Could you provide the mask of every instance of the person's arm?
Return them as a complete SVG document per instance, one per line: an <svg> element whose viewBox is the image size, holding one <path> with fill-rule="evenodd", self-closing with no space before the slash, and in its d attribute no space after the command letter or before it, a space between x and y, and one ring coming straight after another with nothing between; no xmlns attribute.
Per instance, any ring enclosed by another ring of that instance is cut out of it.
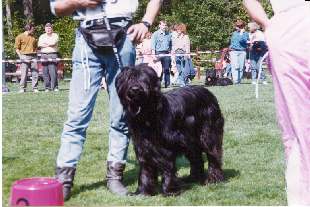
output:
<svg viewBox="0 0 310 207"><path fill-rule="evenodd" d="M15 39L15 45L14 45L16 52L19 57L21 57L20 46L21 48L21 41L19 36L18 35Z"/></svg>
<svg viewBox="0 0 310 207"><path fill-rule="evenodd" d="M152 34L151 39L151 48L152 54L155 54L156 45L157 37L157 32L156 32Z"/></svg>
<svg viewBox="0 0 310 207"><path fill-rule="evenodd" d="M190 39L188 35L186 35L186 39L185 43L186 47L186 53L190 53Z"/></svg>
<svg viewBox="0 0 310 207"><path fill-rule="evenodd" d="M155 19L155 18L159 11L163 0L150 0L147 6L145 14L143 18L142 17L142 21L145 21L152 25ZM144 39L146 34L148 31L148 27L146 27L143 23L140 23L133 25L128 29L127 34L130 34L130 37L132 41L140 42Z"/></svg>
<svg viewBox="0 0 310 207"><path fill-rule="evenodd" d="M51 41L48 45L49 47L53 47L57 46L59 39L59 38L58 34L54 33L53 34L54 36L53 41Z"/></svg>
<svg viewBox="0 0 310 207"><path fill-rule="evenodd" d="M255 0L243 0L243 3L248 13L253 20L259 24L264 28L268 27L269 19L265 11L259 1Z"/></svg>
<svg viewBox="0 0 310 207"><path fill-rule="evenodd" d="M38 43L38 47L41 48L47 47L47 44L43 42L43 37L42 34L39 38Z"/></svg>
<svg viewBox="0 0 310 207"><path fill-rule="evenodd" d="M102 2L102 0L50 0L51 10L54 15L59 16L66 16L70 15L76 10L82 8L95 8L98 4Z"/></svg>

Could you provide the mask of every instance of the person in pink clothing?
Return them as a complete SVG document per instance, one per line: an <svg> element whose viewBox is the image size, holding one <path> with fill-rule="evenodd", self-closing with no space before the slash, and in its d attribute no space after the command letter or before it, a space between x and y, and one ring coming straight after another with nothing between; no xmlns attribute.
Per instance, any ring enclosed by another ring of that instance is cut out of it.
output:
<svg viewBox="0 0 310 207"><path fill-rule="evenodd" d="M146 63L151 67L154 69L158 76L159 77L161 76L162 70L162 66L160 61L153 55L152 56L151 39L152 33L150 32L148 32L145 37L145 38L140 45L140 49L138 50L142 53L141 54L139 54L143 56L143 60L142 63Z"/></svg>
<svg viewBox="0 0 310 207"><path fill-rule="evenodd" d="M310 34L310 2L302 0L271 0L271 2L275 15L270 21L258 0L244 0L243 2L250 16L265 29L265 36L269 51L270 62L275 94L275 100L278 122L281 129L286 158L286 173L287 197L288 205L310 205Z"/></svg>

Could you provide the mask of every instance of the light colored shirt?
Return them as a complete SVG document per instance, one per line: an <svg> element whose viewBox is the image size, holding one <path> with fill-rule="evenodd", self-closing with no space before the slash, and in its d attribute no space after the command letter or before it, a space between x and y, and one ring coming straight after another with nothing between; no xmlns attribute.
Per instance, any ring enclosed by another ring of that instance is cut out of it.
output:
<svg viewBox="0 0 310 207"><path fill-rule="evenodd" d="M46 32L39 37L38 46L39 47L41 47L41 50L39 50L43 53L53 53L58 52L58 44L59 38L57 34L55 33L50 34L52 35L48 35ZM50 46L45 46L45 44L49 45Z"/></svg>
<svg viewBox="0 0 310 207"><path fill-rule="evenodd" d="M138 0L103 0L103 3L94 8L87 8L76 10L73 15L73 18L79 20L89 20L101 18L103 17L103 12L109 18L121 17L125 17L131 19L132 19L132 16L136 11L138 7ZM55 4L57 0L50 0L50 4L52 13L55 14Z"/></svg>
<svg viewBox="0 0 310 207"><path fill-rule="evenodd" d="M157 31L152 34L151 42L152 46L152 50L154 50L157 52L169 52L171 51L172 43L172 37L170 32L166 31L157 30Z"/></svg>
<svg viewBox="0 0 310 207"><path fill-rule="evenodd" d="M173 39L172 37L172 51L174 52L178 49L182 49L184 52L189 53L190 53L190 40L188 35L176 35L176 37L175 35Z"/></svg>
<svg viewBox="0 0 310 207"><path fill-rule="evenodd" d="M30 35L25 32L20 34L15 38L15 49L18 49L21 53L22 54L31 54L36 53L37 47L37 41L34 36Z"/></svg>
<svg viewBox="0 0 310 207"><path fill-rule="evenodd" d="M250 33L249 36L250 38L250 42L260 41L264 41L265 43L265 37L263 32L259 30L257 30L253 33Z"/></svg>

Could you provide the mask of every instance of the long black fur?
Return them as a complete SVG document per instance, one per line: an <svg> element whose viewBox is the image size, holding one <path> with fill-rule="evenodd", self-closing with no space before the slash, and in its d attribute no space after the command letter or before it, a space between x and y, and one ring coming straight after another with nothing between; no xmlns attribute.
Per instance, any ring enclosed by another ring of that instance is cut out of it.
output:
<svg viewBox="0 0 310 207"><path fill-rule="evenodd" d="M176 159L178 155L184 155L190 161L190 177L193 181L197 181L204 184L217 182L225 180L222 169L222 145L224 121L216 98L213 94L203 87L197 86L189 86L177 89L163 94L160 90L160 81L153 69L144 64L134 67L126 68L118 76L116 80L116 86L119 97L127 115L130 132L132 133L135 152L140 166L137 194L150 195L155 195L158 176L162 175L162 192L166 195L174 195L179 192L180 186L176 174ZM208 161L208 168L207 177L205 174L202 153L206 153Z"/></svg>
<svg viewBox="0 0 310 207"><path fill-rule="evenodd" d="M231 79L227 78L221 78L217 77L216 72L214 69L208 69L210 70L206 70L206 74L205 85L208 86L224 86L233 85L233 83Z"/></svg>

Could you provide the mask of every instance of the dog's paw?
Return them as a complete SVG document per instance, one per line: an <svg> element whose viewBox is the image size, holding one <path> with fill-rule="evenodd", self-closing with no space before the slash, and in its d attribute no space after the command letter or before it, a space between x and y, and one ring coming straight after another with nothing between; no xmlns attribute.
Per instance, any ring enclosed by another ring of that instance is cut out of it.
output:
<svg viewBox="0 0 310 207"><path fill-rule="evenodd" d="M223 182L224 180L224 174L222 170L216 169L214 169L210 170L209 168L207 177L205 181L205 185L213 183Z"/></svg>
<svg viewBox="0 0 310 207"><path fill-rule="evenodd" d="M176 196L177 196L181 194L181 190L177 190L175 191L163 192L163 196L167 197Z"/></svg>
<svg viewBox="0 0 310 207"><path fill-rule="evenodd" d="M134 192L129 193L130 196L154 196L155 194L153 191L152 193L144 191L137 190Z"/></svg>
<svg viewBox="0 0 310 207"><path fill-rule="evenodd" d="M163 186L162 190L162 194L165 196L177 196L181 194L181 187L182 185L180 181L178 181L177 184L176 184L173 186L169 186L169 188L168 188L164 186ZM184 185L185 187L185 183L183 183Z"/></svg>

